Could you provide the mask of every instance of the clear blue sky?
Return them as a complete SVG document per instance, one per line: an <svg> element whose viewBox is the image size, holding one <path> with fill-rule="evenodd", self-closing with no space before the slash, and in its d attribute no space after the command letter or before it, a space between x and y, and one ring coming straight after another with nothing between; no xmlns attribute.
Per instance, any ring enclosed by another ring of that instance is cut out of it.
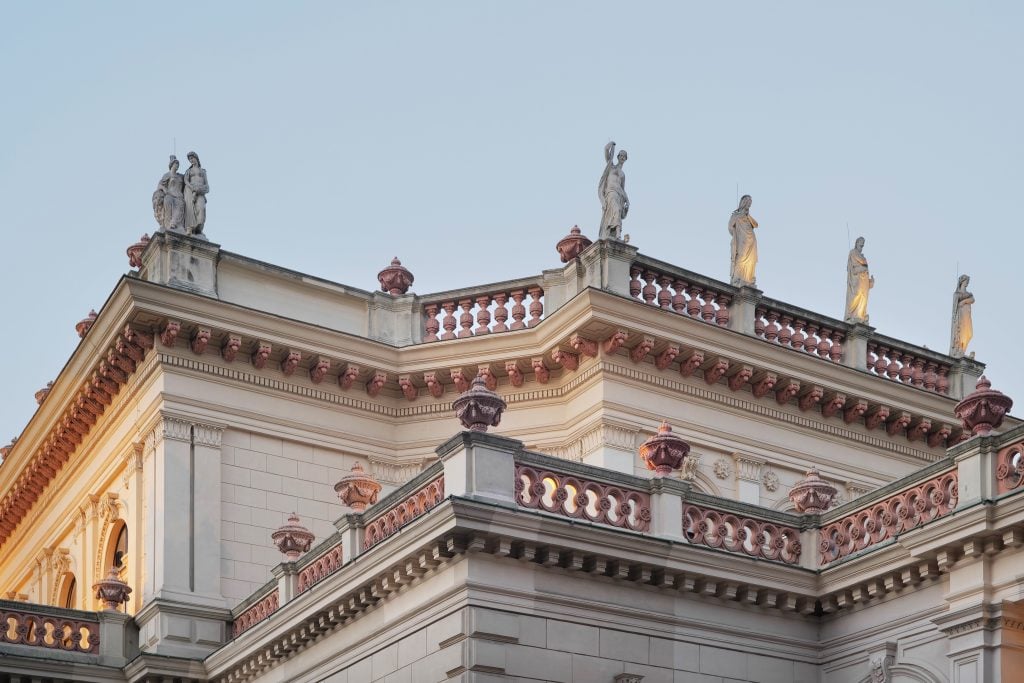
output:
<svg viewBox="0 0 1024 683"><path fill-rule="evenodd" d="M553 245L576 223L593 238L600 212L596 188L609 138L630 152L626 170L632 207L624 229L643 253L725 280L728 272L727 220L739 191L753 195L760 240L759 286L770 296L841 318L848 236L864 235L872 273L871 322L882 333L945 351L957 268L972 275L976 350L995 385L1024 403L1021 218L1024 6L1019 2L707 3L519 2L141 3L6 3L0 18L3 144L0 148L0 290L2 297L0 443L21 431L36 408L32 393L56 376L78 342L73 326L91 307L99 308L127 266L124 248L155 227L149 198L175 144L179 158L194 148L210 174L208 237L232 251L370 290L377 272L395 254L415 273L419 293L527 275L559 264Z"/></svg>

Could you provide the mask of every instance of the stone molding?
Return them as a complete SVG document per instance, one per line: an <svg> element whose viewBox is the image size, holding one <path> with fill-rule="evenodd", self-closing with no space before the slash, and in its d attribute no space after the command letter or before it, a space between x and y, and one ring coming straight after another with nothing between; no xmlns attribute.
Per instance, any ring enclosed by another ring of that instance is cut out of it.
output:
<svg viewBox="0 0 1024 683"><path fill-rule="evenodd" d="M760 459L749 456L734 453L732 457L736 465L736 479L746 481L757 483L760 487L762 467L766 464L765 460Z"/></svg>
<svg viewBox="0 0 1024 683"><path fill-rule="evenodd" d="M370 467L373 477L380 481L397 484L403 484L409 481L423 470L424 464L422 461L410 463L393 463L370 458Z"/></svg>

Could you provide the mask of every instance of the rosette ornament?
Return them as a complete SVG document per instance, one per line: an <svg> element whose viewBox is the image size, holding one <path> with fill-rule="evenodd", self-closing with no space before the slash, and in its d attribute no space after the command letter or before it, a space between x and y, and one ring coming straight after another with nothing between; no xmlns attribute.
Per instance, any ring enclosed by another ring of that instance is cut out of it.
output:
<svg viewBox="0 0 1024 683"><path fill-rule="evenodd" d="M508 404L495 392L487 389L485 379L478 375L473 381L470 389L459 396L452 402L458 418L463 426L470 431L486 432L489 427L495 427L499 425L501 416Z"/></svg>
<svg viewBox="0 0 1024 683"><path fill-rule="evenodd" d="M805 478L792 487L789 497L800 514L817 514L829 509L837 493L837 489L820 477L817 469L812 467L806 474Z"/></svg>
<svg viewBox="0 0 1024 683"><path fill-rule="evenodd" d="M364 471L361 465L357 462L352 466L350 474L346 475L335 484L334 488L342 504L357 512L362 512L368 507L377 502L381 486L372 476Z"/></svg>
<svg viewBox="0 0 1024 683"><path fill-rule="evenodd" d="M102 601L105 611L117 611L118 607L129 599L129 594L133 591L126 583L119 578L117 568L111 567L106 577L92 586L96 598Z"/></svg>
<svg viewBox="0 0 1024 683"><path fill-rule="evenodd" d="M591 240L582 234L579 226L573 226L568 235L560 240L556 245L556 249L560 255L561 263L567 263L575 258L585 249L592 244Z"/></svg>
<svg viewBox="0 0 1024 683"><path fill-rule="evenodd" d="M402 295L406 293L414 282L414 277L412 273L402 265L399 259L396 257L391 260L390 265L378 273L378 279L381 286L381 290L395 296Z"/></svg>
<svg viewBox="0 0 1024 683"><path fill-rule="evenodd" d="M976 384L976 390L966 397L955 406L954 411L957 418L961 420L964 428L971 431L975 435L985 436L990 434L1002 424L1004 417L1012 408L1013 400L1008 396L997 390L991 390L991 382L983 375Z"/></svg>
<svg viewBox="0 0 1024 683"><path fill-rule="evenodd" d="M673 434L671 426L667 422L663 422L659 428L658 433L644 442L639 449L639 455L649 470L653 470L656 476L670 476L673 471L681 469L684 461L690 450L690 445L680 437Z"/></svg>
<svg viewBox="0 0 1024 683"><path fill-rule="evenodd" d="M288 561L293 562L298 559L301 554L309 550L315 538L313 533L299 523L301 519L293 512L288 519L288 523L275 530L271 535L272 540L281 553L285 555Z"/></svg>

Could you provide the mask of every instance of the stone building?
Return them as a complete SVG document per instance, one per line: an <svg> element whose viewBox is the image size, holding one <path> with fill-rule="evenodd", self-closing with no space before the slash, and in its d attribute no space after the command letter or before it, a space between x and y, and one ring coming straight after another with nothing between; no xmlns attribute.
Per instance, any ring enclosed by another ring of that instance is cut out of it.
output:
<svg viewBox="0 0 1024 683"><path fill-rule="evenodd" d="M366 291L246 258L201 238L164 231L128 249L132 267L98 313L78 325L83 338L0 468L0 679L15 681L575 682L714 683L1010 682L1024 677L1024 425L1003 415L1010 400L979 382L983 366L884 336L866 325L829 318L659 261L618 240L588 241L576 230L558 245L565 264L524 279L425 295L409 293L412 276L397 261L381 272L382 291Z"/></svg>

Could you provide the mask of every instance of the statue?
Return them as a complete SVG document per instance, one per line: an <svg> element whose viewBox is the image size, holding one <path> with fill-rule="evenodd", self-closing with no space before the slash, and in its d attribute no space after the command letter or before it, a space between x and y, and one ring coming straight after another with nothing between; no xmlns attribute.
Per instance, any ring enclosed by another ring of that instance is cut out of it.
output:
<svg viewBox="0 0 1024 683"><path fill-rule="evenodd" d="M184 177L178 173L179 162L175 156L171 154L168 166L169 170L162 176L152 197L153 208L155 217L162 230L177 232L184 232L185 205L184 200Z"/></svg>
<svg viewBox="0 0 1024 683"><path fill-rule="evenodd" d="M869 291L874 285L874 278L869 275L868 264L862 252L865 241L863 237L858 237L853 248L849 254L847 272L847 284L845 318L846 322L858 324L868 324L868 315L867 311Z"/></svg>
<svg viewBox="0 0 1024 683"><path fill-rule="evenodd" d="M206 196L209 191L209 187L206 172L201 166L199 158L195 152L189 152L187 158L191 164L184 176L185 229L188 233L194 235L202 235L206 217Z"/></svg>
<svg viewBox="0 0 1024 683"><path fill-rule="evenodd" d="M629 206L628 197L625 190L625 177L622 168L628 157L626 151L621 150L618 155L618 165L612 161L616 142L609 142L605 147L606 167L599 183L599 197L601 201L603 211L599 234L599 239L620 239L622 222L628 212Z"/></svg>
<svg viewBox="0 0 1024 683"><path fill-rule="evenodd" d="M968 345L973 336L972 311L972 306L975 301L974 297L967 289L970 279L968 275L960 275L953 302L951 340L949 355L957 358L965 356Z"/></svg>
<svg viewBox="0 0 1024 683"><path fill-rule="evenodd" d="M755 271L758 257L756 237L753 230L759 225L749 214L752 199L750 195L744 195L740 200L738 207L731 215L728 228L731 236L731 283L735 286L755 286Z"/></svg>

